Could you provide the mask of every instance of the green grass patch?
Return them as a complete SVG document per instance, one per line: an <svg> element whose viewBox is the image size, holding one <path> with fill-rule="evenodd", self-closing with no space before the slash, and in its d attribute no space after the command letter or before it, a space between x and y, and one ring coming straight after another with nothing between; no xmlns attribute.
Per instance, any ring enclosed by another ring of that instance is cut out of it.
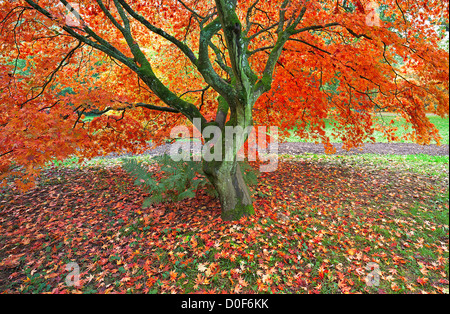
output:
<svg viewBox="0 0 450 314"><path fill-rule="evenodd" d="M413 130L411 126L406 124L406 121L402 118L397 121L395 116L388 116L378 117L375 120L375 122L383 125L388 125L394 119L392 126L398 128L398 131L394 133L400 138L406 134L412 132ZM445 145L449 145L449 118L443 118L436 116L431 116L427 118L429 118L430 122L434 124L439 131L442 138L441 144ZM330 137L332 143L339 143L343 142L338 138L338 139L332 137L333 129L333 121L326 118L325 123L325 131L327 136ZM290 131L291 135L287 140L287 142L315 142L312 140L305 140L300 138L295 135L297 128L295 127ZM387 143L389 142L385 137L382 132L375 131L373 135L376 143ZM398 142L403 143L414 143L411 141L407 141L402 139Z"/></svg>

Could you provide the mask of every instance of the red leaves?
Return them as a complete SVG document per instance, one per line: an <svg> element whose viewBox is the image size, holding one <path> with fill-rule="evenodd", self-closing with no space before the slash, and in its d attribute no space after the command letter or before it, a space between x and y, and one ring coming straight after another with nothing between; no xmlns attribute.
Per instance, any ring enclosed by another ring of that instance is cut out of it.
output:
<svg viewBox="0 0 450 314"><path fill-rule="evenodd" d="M256 216L232 223L221 222L217 201L202 193L197 198L177 204L142 209L143 193L133 187L133 181L118 169L104 170L94 173L90 170L66 171L48 175L42 187L24 195L11 195L7 202L0 203L4 215L0 216L0 225L6 240L0 250L0 267L23 291L37 291L41 279L49 283L45 291L59 293L80 292L93 288L99 293L134 291L139 292L199 292L208 287L217 292L225 289L227 293L282 292L322 293L332 288L334 293L377 292L399 292L419 290L445 292L445 285L448 244L426 240L415 235L438 229L429 217L426 224L416 222L420 215L410 216L406 202L421 202L409 195L432 190L420 188L427 180L408 176L389 180L403 185L386 189L384 177L361 169L357 173L351 172L342 165L338 167L307 161L293 163L281 163L278 173L263 174L255 200ZM79 290L71 290L63 281L68 274L64 269L67 259L79 263L82 271ZM425 247L440 257L435 262L418 255L418 250ZM367 201L382 191L384 205L373 208ZM433 193L439 193L441 187L435 186ZM414 183L414 188L408 189L407 182ZM154 214L165 209L163 214ZM378 278L381 286L376 286Z"/></svg>
<svg viewBox="0 0 450 314"><path fill-rule="evenodd" d="M358 12L364 14L366 13L363 5L360 0L356 0L355 2L356 8Z"/></svg>
<svg viewBox="0 0 450 314"><path fill-rule="evenodd" d="M423 286L430 280L427 278L419 277L417 280L418 283L422 286Z"/></svg>

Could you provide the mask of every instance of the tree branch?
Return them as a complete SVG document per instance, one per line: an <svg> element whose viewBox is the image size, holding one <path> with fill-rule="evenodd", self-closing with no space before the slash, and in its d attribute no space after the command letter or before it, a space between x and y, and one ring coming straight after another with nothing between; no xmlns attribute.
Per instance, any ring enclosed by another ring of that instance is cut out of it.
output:
<svg viewBox="0 0 450 314"><path fill-rule="evenodd" d="M191 49L185 44L174 37L170 35L163 30L157 27L152 24L144 17L135 11L127 4L125 0L117 0L122 6L132 17L138 21L148 29L152 32L164 38L179 48L188 58L196 67L198 65L198 61L195 55Z"/></svg>
<svg viewBox="0 0 450 314"><path fill-rule="evenodd" d="M55 70L51 72L50 77L44 84L41 88L41 91L35 96L30 99L27 100L18 106L22 107L21 108L26 104L36 99L41 96L44 92L46 88L52 81L57 72L61 69L66 65L65 62L71 58L77 49L79 49L83 43L79 41L76 47L75 47L69 51L69 52L63 59L59 64Z"/></svg>
<svg viewBox="0 0 450 314"><path fill-rule="evenodd" d="M209 49L211 42L212 37L222 29L222 25L218 17L216 19L203 28L200 33L199 54L198 65L198 69L204 78L206 82L216 90L220 94L224 95L235 96L235 92L233 88L221 77L217 74L212 65L211 61L209 57Z"/></svg>
<svg viewBox="0 0 450 314"><path fill-rule="evenodd" d="M191 91L191 90L186 92L179 96L180 98L190 93L193 93L202 92L202 93L206 91L210 88L209 84L208 86L204 88L199 90L195 90Z"/></svg>
<svg viewBox="0 0 450 314"><path fill-rule="evenodd" d="M178 2L182 4L182 6L190 12L197 18L203 20L207 19L205 18L207 17L202 16L196 12L188 6L182 1L181 0L177 0ZM200 22L199 23L200 25Z"/></svg>
<svg viewBox="0 0 450 314"><path fill-rule="evenodd" d="M293 31L293 35L298 34L302 32L310 31L315 30L319 30L329 28L335 26L339 26L340 24L336 22L332 23L330 23L323 25L317 25L305 27L297 30Z"/></svg>
<svg viewBox="0 0 450 314"><path fill-rule="evenodd" d="M122 53L116 48L110 44L105 40L99 36L94 32L85 24L82 29L66 26L61 26L62 29L68 33L73 37L98 50L103 52L108 55L114 58L136 72L138 69L136 65ZM49 12L32 0L24 0L36 10L51 20L56 20ZM85 32L89 35L88 37L81 35L74 31L74 29ZM60 0L63 4L67 6L68 2L64 0ZM91 37L98 41L96 43L88 38Z"/></svg>
<svg viewBox="0 0 450 314"><path fill-rule="evenodd" d="M329 55L333 54L323 49L309 43L303 40L294 38L289 38L290 41L294 41L302 43L311 47L320 51Z"/></svg>

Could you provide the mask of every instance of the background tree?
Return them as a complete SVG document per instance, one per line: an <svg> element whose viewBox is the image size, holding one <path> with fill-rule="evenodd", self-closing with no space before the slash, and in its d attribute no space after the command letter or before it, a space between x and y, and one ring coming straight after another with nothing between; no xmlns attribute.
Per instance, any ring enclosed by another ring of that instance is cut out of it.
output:
<svg viewBox="0 0 450 314"><path fill-rule="evenodd" d="M41 167L52 158L62 159L73 154L85 158L126 150L135 153L143 151L149 139L162 140L173 126L201 119L203 129L210 125L247 127L256 124L279 126L285 132L298 123L298 136L320 140L331 153L330 138L326 136L324 118L335 120L335 132L349 149L370 139L374 130L373 117L377 109L400 113L415 129L410 135L417 143L426 144L439 139L438 132L425 116L426 110L448 116L448 52L439 49L440 34L432 25L435 21L448 22L448 1L400 2L396 0L376 1L383 18L378 24L367 20L374 3L366 1L281 0L277 1L195 0L98 0L94 1L36 0L0 1L0 65L0 91L2 114L0 118L0 166L3 178L9 175L19 175L18 186L24 188L32 184ZM204 171L218 192L222 207L222 218L229 220L254 213L252 201L236 160L237 150L247 141L248 135L234 137L235 145L224 147L223 162L204 162ZM392 128L380 126L390 140L395 138ZM93 112L100 116L88 123L83 118ZM404 70L413 71L418 79L410 80Z"/></svg>

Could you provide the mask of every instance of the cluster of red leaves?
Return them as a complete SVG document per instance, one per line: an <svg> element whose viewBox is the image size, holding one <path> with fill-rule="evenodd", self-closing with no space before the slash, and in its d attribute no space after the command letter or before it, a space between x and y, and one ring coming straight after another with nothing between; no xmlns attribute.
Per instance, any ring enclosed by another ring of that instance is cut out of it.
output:
<svg viewBox="0 0 450 314"><path fill-rule="evenodd" d="M263 174L255 193L256 215L234 223L226 223L221 220L219 202L202 192L194 199L179 203L155 206L144 210L140 206L147 195L133 186L132 180L119 168L106 169L60 170L48 172L37 187L24 194L5 192L0 201L0 290L4 292L101 293L119 292L182 293L242 293L271 292L275 293L448 292L448 218L443 222L428 213L448 212L448 203L435 204L435 196L444 193L446 187L417 176L382 171L368 172L304 161L282 163L277 173ZM79 287L67 287L65 280L69 273L65 267L69 262L77 262L81 270ZM365 280L372 270L366 267L372 262L379 266L380 287L369 287Z"/></svg>

